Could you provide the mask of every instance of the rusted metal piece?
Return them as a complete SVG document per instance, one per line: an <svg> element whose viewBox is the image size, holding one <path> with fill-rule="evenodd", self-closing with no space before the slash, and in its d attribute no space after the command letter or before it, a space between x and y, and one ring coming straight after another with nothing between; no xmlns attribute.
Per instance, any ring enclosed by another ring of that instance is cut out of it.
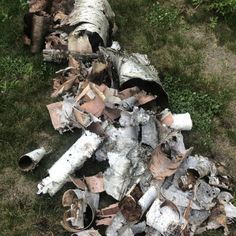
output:
<svg viewBox="0 0 236 236"><path fill-rule="evenodd" d="M107 225L107 226L111 224L113 220L113 219L120 210L118 206L118 203L117 203L110 205L107 207L99 210L97 214L98 220L96 220L96 224L97 226L102 225Z"/></svg>
<svg viewBox="0 0 236 236"><path fill-rule="evenodd" d="M101 236L101 235L96 229L95 231L92 227L92 229L85 230L81 232L74 233L70 236Z"/></svg>
<svg viewBox="0 0 236 236"><path fill-rule="evenodd" d="M153 154L152 161L151 159L150 166L150 170L155 178L160 180L172 175L175 173L183 161L186 157L187 156L180 155L176 157L176 158L172 160L173 159L168 158L167 154L165 154L162 150L162 145L158 145Z"/></svg>
<svg viewBox="0 0 236 236"><path fill-rule="evenodd" d="M41 15L37 13L33 15L32 26L32 32L31 41L32 39L31 46L31 52L33 53L37 53L41 51L43 45L43 41L44 37L45 36L48 29L49 21L50 23L50 18L48 15L44 14Z"/></svg>
<svg viewBox="0 0 236 236"><path fill-rule="evenodd" d="M142 209L140 205L138 204L138 200L142 197L143 193L139 187L138 185L134 185L131 189L126 195L119 203L119 207L121 212L127 221L131 223L139 221L142 215Z"/></svg>
<svg viewBox="0 0 236 236"><path fill-rule="evenodd" d="M85 181L89 191L93 193L100 193L105 191L104 188L104 182L103 175L102 173L98 173L98 174L94 176L84 177Z"/></svg>

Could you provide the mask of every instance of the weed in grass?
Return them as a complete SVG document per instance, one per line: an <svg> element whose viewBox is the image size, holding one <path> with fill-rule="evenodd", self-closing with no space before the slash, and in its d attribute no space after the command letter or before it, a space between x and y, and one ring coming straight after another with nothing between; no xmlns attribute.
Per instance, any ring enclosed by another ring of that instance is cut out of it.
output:
<svg viewBox="0 0 236 236"><path fill-rule="evenodd" d="M179 15L178 11L174 8L165 7L158 2L154 3L156 4L153 4L152 8L148 14L147 20L151 25L151 26L159 29L163 31L169 30L173 27L177 25L179 22Z"/></svg>
<svg viewBox="0 0 236 236"><path fill-rule="evenodd" d="M190 112L193 122L193 132L196 132L201 138L197 142L197 147L204 151L210 148L211 144L212 144L211 139L212 123L214 116L218 115L221 111L222 105L221 101L216 99L208 94L198 91L194 90L194 87L189 87L189 80L187 83L183 80L169 76L165 78L164 85L169 94L170 98L170 106L171 110L177 113L181 113Z"/></svg>
<svg viewBox="0 0 236 236"><path fill-rule="evenodd" d="M201 6L199 5L204 5L205 7L208 11L212 10L218 14L223 16L227 16L235 12L236 8L236 0L210 0L212 1L204 0L191 0L190 2L196 7Z"/></svg>

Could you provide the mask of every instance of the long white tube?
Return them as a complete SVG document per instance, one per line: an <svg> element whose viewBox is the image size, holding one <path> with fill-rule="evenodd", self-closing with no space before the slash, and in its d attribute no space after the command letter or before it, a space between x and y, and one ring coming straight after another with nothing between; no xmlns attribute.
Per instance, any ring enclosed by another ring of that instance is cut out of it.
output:
<svg viewBox="0 0 236 236"><path fill-rule="evenodd" d="M41 183L38 184L38 194L44 194L49 193L50 196L53 196L66 182L70 174L72 174L76 168L82 167L85 161L92 156L92 155L102 141L101 137L93 133L86 131L71 147L52 167L48 170L49 176L43 179Z"/></svg>

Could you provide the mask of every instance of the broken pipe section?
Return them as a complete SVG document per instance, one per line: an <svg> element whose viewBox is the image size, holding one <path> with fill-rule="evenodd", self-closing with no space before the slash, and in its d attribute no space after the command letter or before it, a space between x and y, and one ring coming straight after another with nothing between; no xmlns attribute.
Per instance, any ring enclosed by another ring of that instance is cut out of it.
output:
<svg viewBox="0 0 236 236"><path fill-rule="evenodd" d="M40 148L35 150L21 156L18 163L19 166L22 171L29 171L33 170L44 156L46 153L46 151L44 147L42 147Z"/></svg>
<svg viewBox="0 0 236 236"><path fill-rule="evenodd" d="M72 146L52 167L48 171L49 175L41 181L38 186L38 194L44 194L49 193L50 196L53 196L67 181L69 175L73 173L76 168L82 167L85 161L92 156L92 155L96 150L102 141L102 138L95 134L88 131L86 131Z"/></svg>
<svg viewBox="0 0 236 236"><path fill-rule="evenodd" d="M65 211L64 215L63 220L61 223L64 228L68 231L74 233L84 230L90 227L94 220L97 208L98 208L99 200L99 194L78 190L80 189L70 189L64 193L62 200L62 204L63 206L69 208Z"/></svg>

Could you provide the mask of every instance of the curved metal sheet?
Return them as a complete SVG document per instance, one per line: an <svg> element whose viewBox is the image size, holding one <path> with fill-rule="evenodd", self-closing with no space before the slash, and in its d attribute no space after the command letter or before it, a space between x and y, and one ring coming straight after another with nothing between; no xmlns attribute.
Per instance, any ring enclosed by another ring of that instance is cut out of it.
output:
<svg viewBox="0 0 236 236"><path fill-rule="evenodd" d="M106 48L100 47L100 50L104 57L109 61L111 61L119 77L120 87L121 85L121 90L132 87L136 86L143 90L147 91L147 92L157 96L156 100L158 105L163 109L168 106L168 96L163 87L160 81L157 71L153 65L151 65L146 55L135 53L129 55L125 53L121 53L111 49L112 48Z"/></svg>
<svg viewBox="0 0 236 236"><path fill-rule="evenodd" d="M97 33L102 39L105 46L108 39L109 27L110 26L109 22L113 24L115 15L111 8L109 4L106 0L77 0L74 5L74 9L70 15L67 24L68 22L70 26L78 25L78 26L71 34L75 35L84 30Z"/></svg>

